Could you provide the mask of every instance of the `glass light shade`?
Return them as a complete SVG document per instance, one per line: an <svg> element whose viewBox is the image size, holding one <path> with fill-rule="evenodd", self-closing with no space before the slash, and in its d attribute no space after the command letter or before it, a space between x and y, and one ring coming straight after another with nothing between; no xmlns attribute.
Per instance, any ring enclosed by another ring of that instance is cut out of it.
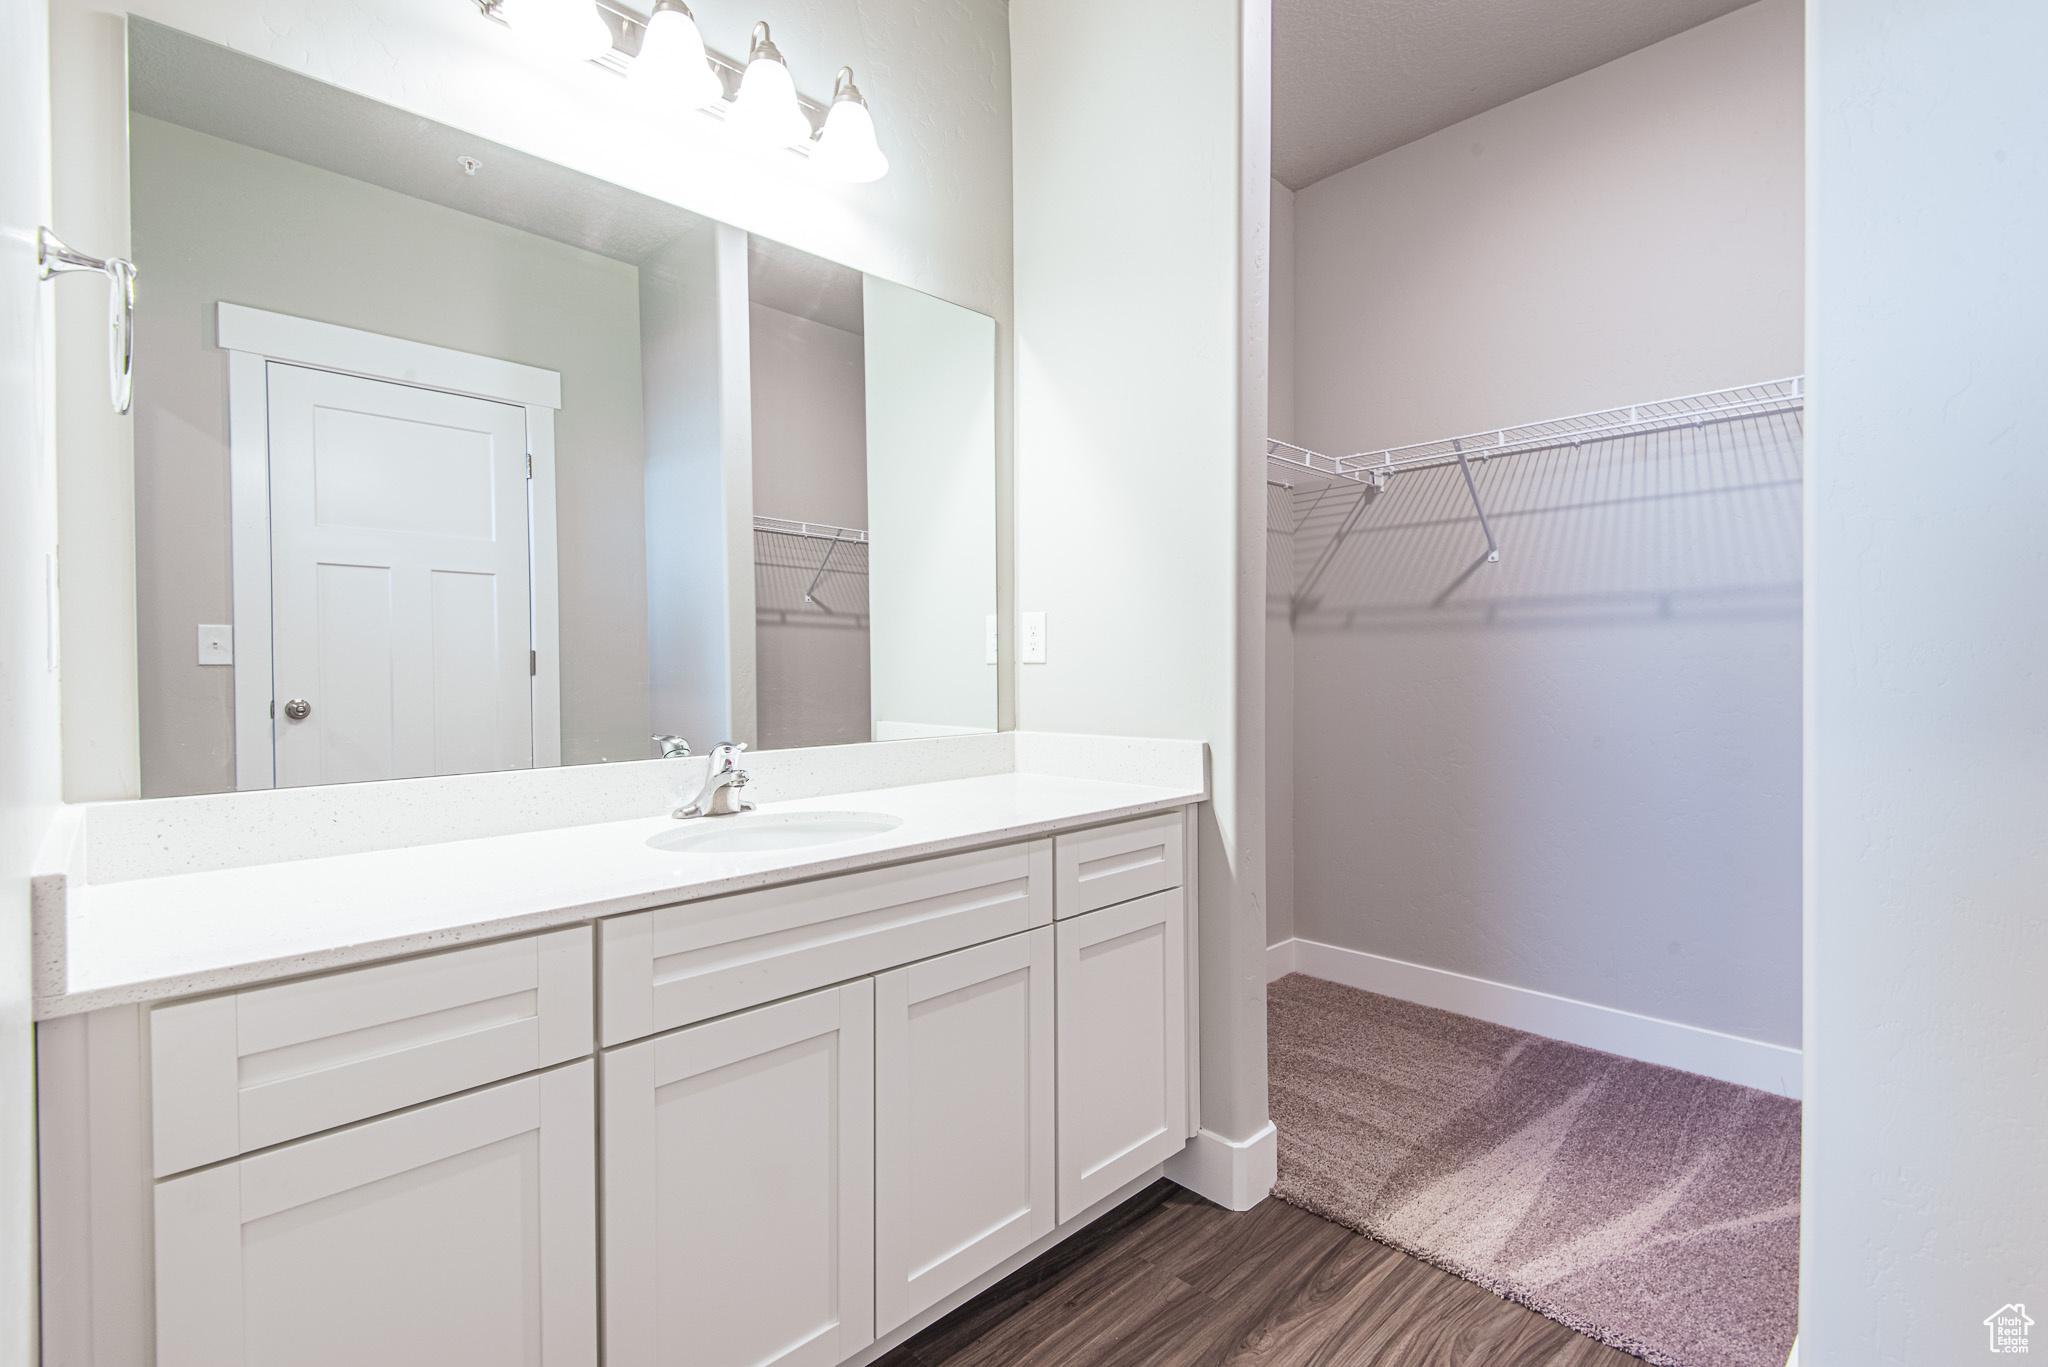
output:
<svg viewBox="0 0 2048 1367"><path fill-rule="evenodd" d="M888 161L879 148L871 115L864 103L857 99L838 99L831 107L813 154L813 162L821 174L842 182L863 183L880 179L888 171Z"/></svg>
<svg viewBox="0 0 2048 1367"><path fill-rule="evenodd" d="M602 56L614 47L611 30L591 0L501 0L499 13L508 26L528 41L572 60L591 60Z"/></svg>
<svg viewBox="0 0 2048 1367"><path fill-rule="evenodd" d="M751 140L778 147L796 147L810 140L812 128L798 101L792 77L779 57L756 56L750 61L744 73L728 121L735 132Z"/></svg>
<svg viewBox="0 0 2048 1367"><path fill-rule="evenodd" d="M667 8L657 9L648 21L639 54L630 69L629 86L636 98L652 104L694 109L707 107L724 98L723 84L709 64L701 34L688 10Z"/></svg>

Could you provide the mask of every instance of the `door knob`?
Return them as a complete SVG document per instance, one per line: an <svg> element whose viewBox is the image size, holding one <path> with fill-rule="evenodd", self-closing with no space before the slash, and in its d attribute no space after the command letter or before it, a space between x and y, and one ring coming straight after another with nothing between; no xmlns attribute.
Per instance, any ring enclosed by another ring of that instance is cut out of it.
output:
<svg viewBox="0 0 2048 1367"><path fill-rule="evenodd" d="M311 709L310 703L303 699L292 699L287 702L284 709L287 718L293 721L302 721L310 715Z"/></svg>

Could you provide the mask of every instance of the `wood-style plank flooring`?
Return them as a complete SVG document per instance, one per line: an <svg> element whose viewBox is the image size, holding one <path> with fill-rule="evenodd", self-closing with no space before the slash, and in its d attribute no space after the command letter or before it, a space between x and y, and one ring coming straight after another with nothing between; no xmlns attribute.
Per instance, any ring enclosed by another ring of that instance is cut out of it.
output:
<svg viewBox="0 0 2048 1367"><path fill-rule="evenodd" d="M1249 1213L1234 1214L1163 1181L885 1355L877 1367L1348 1367L1638 1367L1640 1361L1413 1258L1271 1197Z"/></svg>

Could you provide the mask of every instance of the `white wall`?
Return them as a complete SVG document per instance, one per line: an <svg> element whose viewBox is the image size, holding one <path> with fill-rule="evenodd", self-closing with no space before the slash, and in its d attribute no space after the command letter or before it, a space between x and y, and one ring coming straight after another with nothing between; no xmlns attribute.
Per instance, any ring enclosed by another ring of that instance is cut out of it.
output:
<svg viewBox="0 0 2048 1367"><path fill-rule="evenodd" d="M709 224L666 247L639 269L646 458L644 477L651 732L684 735L702 754L719 741L757 742L751 433L751 353L746 286L746 234L724 224Z"/></svg>
<svg viewBox="0 0 2048 1367"><path fill-rule="evenodd" d="M2048 716L2039 699L2048 670L2048 577L2038 525L2048 494L2040 408L2048 358L2048 260L2040 250L2048 187L2038 55L2048 46L2048 11L2024 0L1813 0L1809 33L1809 369L1814 391L1808 518L1806 1099L1800 1364L1804 1367L1880 1367L1977 1361L1987 1354L1986 1316L2017 1300L2034 1314L2033 1352L2048 1348L2048 930L2040 891L2048 881Z"/></svg>
<svg viewBox="0 0 2048 1367"><path fill-rule="evenodd" d="M1293 541L1290 534L1295 508L1290 490L1268 487L1269 512L1267 572L1267 785L1268 901L1266 921L1267 942L1274 945L1295 936L1294 889L1296 852L1294 842L1294 634L1288 606L1293 584ZM1295 317L1296 273L1294 193L1276 179L1271 182L1271 237L1268 435L1292 443L1295 430Z"/></svg>
<svg viewBox="0 0 2048 1367"><path fill-rule="evenodd" d="M858 334L756 303L750 306L751 397L755 514L855 528L867 526L867 483L863 343Z"/></svg>
<svg viewBox="0 0 2048 1367"><path fill-rule="evenodd" d="M1028 729L1188 737L1209 743L1214 794L1200 839L1202 1126L1220 1137L1247 1141L1266 1125L1264 981L1264 517L1259 445L1265 423L1265 292L1270 14L1264 5L1223 0L1015 0L1011 7L1016 175L1017 433L1016 608L1048 613L1048 663L1019 666L1019 724Z"/></svg>
<svg viewBox="0 0 2048 1367"><path fill-rule="evenodd" d="M135 590L132 418L115 416L108 401L105 297L75 286L55 297L55 439L62 632L60 686L64 715L92 720L63 730L63 797L72 802L139 795L138 671ZM53 224L73 247L101 257L130 256L125 24L115 13L55 2L49 6L49 94Z"/></svg>
<svg viewBox="0 0 2048 1367"><path fill-rule="evenodd" d="M121 14L128 11L828 258L953 300L998 319L998 478L1009 480L1011 197L1006 9L1000 0L965 0L937 11L917 0L764 0L743 10L714 7L700 18L712 46L743 55L752 21L768 19L803 91L828 98L837 67L853 66L895 170L871 186L835 186L731 149L708 120L648 120L624 100L620 79L588 63L562 64L465 5L420 5L408 0L309 0L286 13L254 0L52 0L53 25L62 31L52 66L63 172L58 211L82 245L103 253L127 250ZM104 416L101 320L96 311L73 312L62 331L60 480L65 485L66 606L76 629L67 636L66 711L96 723L67 729L66 794L77 801L138 793L129 423ZM751 626L741 647L751 681Z"/></svg>
<svg viewBox="0 0 2048 1367"><path fill-rule="evenodd" d="M1300 303L1297 369L1297 440L1317 451L1374 449L1798 373L1802 322L1799 0L1765 0L1303 188L1297 197Z"/></svg>
<svg viewBox="0 0 2048 1367"><path fill-rule="evenodd" d="M996 612L995 329L991 319L921 292L869 276L863 282L867 441L867 478L872 656L870 708L876 740L997 727L996 668L986 660L986 619Z"/></svg>
<svg viewBox="0 0 2048 1367"><path fill-rule="evenodd" d="M151 282L138 307L135 441L142 776L144 797L234 790L233 669L198 664L194 628L201 622L232 622L227 443L227 358L214 339L215 305L223 300L546 368L561 374L564 404L556 418L562 757L565 764L646 756L648 719L638 273L632 265L137 113L131 117L133 238L138 268ZM239 666L268 671L268 660L243 659Z"/></svg>
<svg viewBox="0 0 2048 1367"><path fill-rule="evenodd" d="M1270 229L1271 243L1268 384L1268 435L1286 442L1296 441L1296 194L1276 179L1270 182Z"/></svg>
<svg viewBox="0 0 2048 1367"><path fill-rule="evenodd" d="M1498 461L1481 472L1504 550L1439 608L1431 603L1482 546L1457 472L1399 477L1295 620L1295 934L1326 943L1784 1046L1799 1044L1799 647L1797 466L1782 455L1747 472L1705 454L1601 460L1566 455ZM1296 434L1304 446L1341 454L1793 374L1801 369L1801 13L1798 0L1766 0L1307 187L1297 195Z"/></svg>
<svg viewBox="0 0 2048 1367"><path fill-rule="evenodd" d="M750 314L753 503L757 514L858 529L867 527L867 475L863 346L861 335L754 302ZM853 606L865 617L865 585L836 577L819 583L820 600L829 604L834 592L861 592L861 603L840 602L833 613L806 612L800 596L807 573L772 563L808 564L805 551L822 557L826 543L756 534L756 707L760 746L773 749L871 740L869 631L846 611ZM832 563L852 565L865 551L841 551Z"/></svg>
<svg viewBox="0 0 2048 1367"><path fill-rule="evenodd" d="M52 667L49 574L55 550L55 492L50 402L54 303L59 290L105 308L105 282L83 276L38 283L35 262L35 230L51 220L46 8L37 4L0 5L0 1367L28 1367L36 1361L35 1194L29 875L32 861L58 797L57 675Z"/></svg>

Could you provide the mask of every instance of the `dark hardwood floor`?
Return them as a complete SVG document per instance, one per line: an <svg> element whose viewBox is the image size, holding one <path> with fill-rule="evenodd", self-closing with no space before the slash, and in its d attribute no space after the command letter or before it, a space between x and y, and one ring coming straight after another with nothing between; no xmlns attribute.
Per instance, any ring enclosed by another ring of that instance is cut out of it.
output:
<svg viewBox="0 0 2048 1367"><path fill-rule="evenodd" d="M1163 1181L881 1358L877 1367L1342 1367L1637 1367L1640 1361L1355 1232L1271 1198L1249 1212L1236 1215Z"/></svg>

